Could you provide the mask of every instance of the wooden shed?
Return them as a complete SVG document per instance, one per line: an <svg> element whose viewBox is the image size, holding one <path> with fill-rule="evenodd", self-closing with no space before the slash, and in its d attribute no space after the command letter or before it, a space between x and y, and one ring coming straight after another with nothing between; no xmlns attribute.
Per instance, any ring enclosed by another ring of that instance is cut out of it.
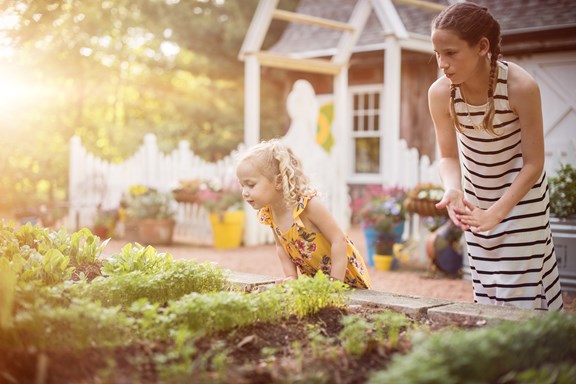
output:
<svg viewBox="0 0 576 384"><path fill-rule="evenodd" d="M287 90L298 79L308 80L318 95L331 95L334 100L334 121L332 129L336 139L335 151L339 154L334 165L345 169L345 180L348 185L370 183L398 184L402 170L396 165L398 140L404 140L409 148L416 148L421 156L428 156L433 162L436 149L433 128L427 105L427 88L439 75L429 35L431 22L438 12L454 1L438 0L301 0L294 14L277 8L278 0L261 0L239 55L245 63L245 141L248 146L259 141L259 90L261 65L287 70ZM576 148L576 8L571 0L513 1L477 0L496 16L502 27L502 53L505 60L515 61L524 66L538 81L542 90L547 156L548 173L552 175L559 162L575 162ZM261 45L270 23L278 20L289 21L284 34L272 48L262 52Z"/></svg>

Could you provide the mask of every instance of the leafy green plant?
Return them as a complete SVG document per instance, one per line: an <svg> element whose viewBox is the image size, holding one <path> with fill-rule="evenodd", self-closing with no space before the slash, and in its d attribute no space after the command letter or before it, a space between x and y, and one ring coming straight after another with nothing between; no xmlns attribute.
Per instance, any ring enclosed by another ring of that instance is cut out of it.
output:
<svg viewBox="0 0 576 384"><path fill-rule="evenodd" d="M557 172L555 177L549 178L550 196L550 213L561 218L568 217L576 214L576 169L569 164L561 164L560 168Z"/></svg>
<svg viewBox="0 0 576 384"><path fill-rule="evenodd" d="M100 300L104 305L109 306L119 305L128 306L135 301L145 297L152 303L166 303L171 300L177 299L192 292L204 293L222 290L228 288L227 276L224 270L218 268L212 263L201 263L182 260L164 264L160 270L142 270L136 269L130 272L120 273L94 279L90 284L80 285L76 288L82 291L82 294L95 300Z"/></svg>
<svg viewBox="0 0 576 384"><path fill-rule="evenodd" d="M569 383L576 383L576 365L570 362L563 362L558 364L550 363L545 364L539 367L534 367L518 372L514 371L507 374L499 380L499 384L514 384L518 383L525 384L546 384Z"/></svg>
<svg viewBox="0 0 576 384"><path fill-rule="evenodd" d="M103 275L107 276L124 274L136 271L141 271L149 273L153 273L164 269L173 263L172 256L170 253L158 253L156 249L151 246L145 247L139 244L134 244L128 243L122 248L120 253L110 256L104 263L101 269Z"/></svg>
<svg viewBox="0 0 576 384"><path fill-rule="evenodd" d="M398 382L415 384L422 383L439 383L454 384L466 382L495 383L503 376L512 371L518 372L549 363L573 362L576 355L576 317L558 312L551 312L523 322L503 322L492 327L473 330L456 330L433 334L425 340L414 344L414 349L407 355L395 355L386 371L378 372L371 377L368 383L393 383Z"/></svg>
<svg viewBox="0 0 576 384"><path fill-rule="evenodd" d="M374 329L376 336L376 340L381 343L387 340L391 348L396 348L401 331L412 327L412 323L408 317L404 314L390 311L385 311L371 316L374 325Z"/></svg>
<svg viewBox="0 0 576 384"><path fill-rule="evenodd" d="M340 341L345 351L352 356L359 356L366 352L370 338L369 333L372 329L372 325L366 320L358 315L350 315L342 318L341 321L344 327L340 333L339 336Z"/></svg>
<svg viewBox="0 0 576 384"><path fill-rule="evenodd" d="M70 279L75 268L79 266L98 263L98 258L108 241L101 243L89 230L85 228L71 234L62 229L58 231L52 231L46 228L27 224L16 229L12 226L1 223L0 232L0 260L4 259L8 263L9 267L16 275L19 282L32 282L36 281L43 284L54 285Z"/></svg>
<svg viewBox="0 0 576 384"><path fill-rule="evenodd" d="M292 299L288 302L290 306L290 312L293 312L300 317L318 312L322 308L329 306L339 306L346 301L345 293L348 291L347 285L340 281L332 281L320 271L312 278L301 278L295 281L290 281L280 286L281 293Z"/></svg>
<svg viewBox="0 0 576 384"><path fill-rule="evenodd" d="M313 358L317 359L325 355L329 349L334 345L335 339L330 337L325 336L323 333L323 329L316 324L308 324L308 336L309 344Z"/></svg>
<svg viewBox="0 0 576 384"><path fill-rule="evenodd" d="M62 349L77 350L87 348L129 344L133 339L133 320L121 312L119 307L104 308L97 302L93 302L80 298L74 298L69 305L59 306L52 305L41 299L35 301L16 313L12 326L0 330L0 345L10 345L13 349L34 347L41 350L52 349Z"/></svg>
<svg viewBox="0 0 576 384"><path fill-rule="evenodd" d="M4 258L0 260L0 328L7 328L12 322L12 316L14 305L14 300L16 284L16 273L10 269L7 259Z"/></svg>

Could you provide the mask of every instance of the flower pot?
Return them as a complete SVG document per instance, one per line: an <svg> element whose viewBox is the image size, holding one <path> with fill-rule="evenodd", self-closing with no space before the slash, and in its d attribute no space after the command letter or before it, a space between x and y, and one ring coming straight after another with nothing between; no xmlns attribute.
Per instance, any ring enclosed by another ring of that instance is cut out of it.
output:
<svg viewBox="0 0 576 384"><path fill-rule="evenodd" d="M142 219L137 221L137 234L138 242L147 245L168 245L172 243L173 235L175 224L175 220L171 219Z"/></svg>
<svg viewBox="0 0 576 384"><path fill-rule="evenodd" d="M197 192L193 192L180 189L177 189L172 191L175 200L180 203L186 203L190 204L199 203L198 199Z"/></svg>
<svg viewBox="0 0 576 384"><path fill-rule="evenodd" d="M110 227L105 225L94 225L93 230L92 229L93 234L97 236L101 239L106 239L110 237L111 237L112 231Z"/></svg>
<svg viewBox="0 0 576 384"><path fill-rule="evenodd" d="M363 230L365 238L366 244L367 260L369 266L374 266L374 262L375 246L380 233L371 227L364 227ZM395 239L396 244L402 242L402 236L404 229L405 222L403 220L393 228Z"/></svg>
<svg viewBox="0 0 576 384"><path fill-rule="evenodd" d="M392 255L385 255L375 254L374 257L374 261L376 269L382 271L388 271L392 269L394 258Z"/></svg>
<svg viewBox="0 0 576 384"><path fill-rule="evenodd" d="M226 211L221 213L210 213L209 217L212 228L214 243L214 247L221 249L236 248L241 245L243 236L244 222L245 215L244 211Z"/></svg>

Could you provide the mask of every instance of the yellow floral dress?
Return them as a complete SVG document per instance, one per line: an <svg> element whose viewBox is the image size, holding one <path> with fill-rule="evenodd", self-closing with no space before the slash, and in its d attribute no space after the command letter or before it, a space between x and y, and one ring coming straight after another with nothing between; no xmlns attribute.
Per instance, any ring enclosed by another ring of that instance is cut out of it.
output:
<svg viewBox="0 0 576 384"><path fill-rule="evenodd" d="M273 230L282 246L293 262L298 268L301 274L309 276L314 276L320 269L325 275L329 276L331 271L331 246L328 240L320 233L312 232L305 228L300 218L300 214L304 211L309 201L309 198L301 198L299 202L294 209L293 215L294 221L293 225L283 234L279 227L275 224L269 207L265 207L259 210L258 217L260 223L270 226ZM353 288L358 288L367 289L371 287L371 283L366 266L362 257L350 239L347 239L347 254L348 260L346 273L344 282Z"/></svg>

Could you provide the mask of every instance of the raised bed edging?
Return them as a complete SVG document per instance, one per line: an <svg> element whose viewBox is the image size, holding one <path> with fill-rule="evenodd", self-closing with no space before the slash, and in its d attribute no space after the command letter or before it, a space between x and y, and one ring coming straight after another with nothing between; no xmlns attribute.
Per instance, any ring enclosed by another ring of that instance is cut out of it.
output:
<svg viewBox="0 0 576 384"><path fill-rule="evenodd" d="M413 296L407 296L371 290L352 290L350 294L351 304L372 304L414 316L426 316L432 320L449 320L471 322L485 321L490 322L506 320L517 321L539 316L548 312L523 309L509 306L498 306L469 303L452 302L448 300ZM229 283L243 290L251 291L261 286L272 284L277 279L273 277L244 273L232 272L229 277Z"/></svg>

